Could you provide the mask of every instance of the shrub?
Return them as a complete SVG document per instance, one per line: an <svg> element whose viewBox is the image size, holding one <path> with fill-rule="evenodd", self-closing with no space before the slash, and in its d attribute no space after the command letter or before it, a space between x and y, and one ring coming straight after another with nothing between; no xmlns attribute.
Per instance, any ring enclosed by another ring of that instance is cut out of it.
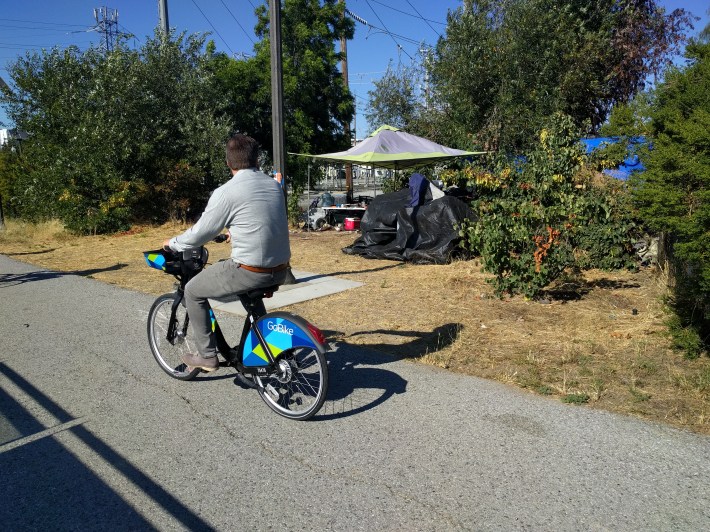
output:
<svg viewBox="0 0 710 532"><path fill-rule="evenodd" d="M525 158L512 162L501 157L485 166L467 172L474 177L468 183L478 189L480 196L471 204L479 220L465 222L459 230L466 247L482 256L484 270L496 275L491 281L498 296L520 294L534 298L569 267L576 266L587 268L614 268L630 265L629 253L631 249L629 233L634 226L624 209L623 190L593 186L591 173L581 171L587 161L577 131L569 117L559 114L552 117L548 125L540 132L538 145Z"/></svg>
<svg viewBox="0 0 710 532"><path fill-rule="evenodd" d="M304 189L303 185L299 183L294 183L291 192L288 196L287 205L289 223L294 226L300 226L303 222L304 214L304 210L300 207L299 202L300 197L303 193Z"/></svg>

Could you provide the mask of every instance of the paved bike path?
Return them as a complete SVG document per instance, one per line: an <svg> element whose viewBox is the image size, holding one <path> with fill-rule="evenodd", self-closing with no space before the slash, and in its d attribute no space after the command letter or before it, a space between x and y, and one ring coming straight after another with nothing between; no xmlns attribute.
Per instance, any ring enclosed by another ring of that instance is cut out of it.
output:
<svg viewBox="0 0 710 532"><path fill-rule="evenodd" d="M167 378L153 361L146 342L145 323L152 297L72 275L43 271L0 255L0 521L4 529L271 530L704 530L710 521L710 438L531 395L499 384L395 359L379 352L345 344L329 356L331 389L324 411L311 422L293 422L274 415L254 392L237 387L227 370L187 383Z"/></svg>

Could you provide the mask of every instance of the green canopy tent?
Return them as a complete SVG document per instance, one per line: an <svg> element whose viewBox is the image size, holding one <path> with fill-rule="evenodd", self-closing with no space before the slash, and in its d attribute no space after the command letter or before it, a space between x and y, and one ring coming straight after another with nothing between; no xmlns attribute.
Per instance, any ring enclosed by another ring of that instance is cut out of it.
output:
<svg viewBox="0 0 710 532"><path fill-rule="evenodd" d="M486 153L482 151L476 152L460 150L444 146L424 138L407 133L397 128L387 125L383 125L371 134L368 138L346 151L315 155L311 154L293 154L296 155L310 157L315 160L338 163L349 163L364 166L400 171L406 169L411 169L457 158L480 155ZM310 194L310 171L308 189ZM308 201L310 205L310 195Z"/></svg>
<svg viewBox="0 0 710 532"><path fill-rule="evenodd" d="M443 146L427 139L410 134L391 126L383 125L370 135L367 139L347 151L316 155L298 154L321 160L370 166L387 169L398 170L417 167L460 157L479 155L486 152L473 152L455 149Z"/></svg>
<svg viewBox="0 0 710 532"><path fill-rule="evenodd" d="M368 206L362 218L362 234L353 245L343 249L345 253L371 257L427 263L446 263L461 249L458 245L460 237L455 225L472 214L468 206L457 198L443 195L435 201L420 203L422 186L432 186L422 179L415 188L377 197ZM487 152L476 152L453 149L386 125L378 129L362 142L347 151L310 156L314 159L342 163L349 163L398 171L429 165L463 157L480 155ZM415 194L419 195L416 210L408 208Z"/></svg>

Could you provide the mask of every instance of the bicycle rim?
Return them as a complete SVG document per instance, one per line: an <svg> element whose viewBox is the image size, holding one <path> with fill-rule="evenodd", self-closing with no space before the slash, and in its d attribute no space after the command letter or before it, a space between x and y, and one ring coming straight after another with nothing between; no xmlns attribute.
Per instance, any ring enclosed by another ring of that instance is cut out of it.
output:
<svg viewBox="0 0 710 532"><path fill-rule="evenodd" d="M269 407L277 413L288 418L298 420L307 420L317 413L325 401L328 385L328 369L325 355L312 348L297 348L283 353L277 361L281 368L278 373L267 377L254 377L259 386L259 394Z"/></svg>
<svg viewBox="0 0 710 532"><path fill-rule="evenodd" d="M168 294L157 298L150 311L148 321L148 336L152 353L159 365L167 374L176 379L187 380L194 378L200 371L199 369L192 369L185 365L181 359L184 354L197 352L194 342L190 339L186 325L187 313L184 306L180 305L176 312L177 325L176 330L176 335L172 343L167 339L167 335L175 294Z"/></svg>

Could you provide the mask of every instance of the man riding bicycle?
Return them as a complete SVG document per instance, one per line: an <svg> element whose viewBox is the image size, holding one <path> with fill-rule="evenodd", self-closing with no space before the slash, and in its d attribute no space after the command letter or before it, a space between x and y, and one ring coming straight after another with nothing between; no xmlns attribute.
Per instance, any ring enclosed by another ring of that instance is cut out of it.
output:
<svg viewBox="0 0 710 532"><path fill-rule="evenodd" d="M187 354L181 358L186 365L206 371L214 371L219 365L217 357L218 351L212 327L208 298L223 300L254 289L283 284L286 279L290 250L286 207L282 189L278 182L258 169L258 144L253 138L238 134L229 139L226 146L226 161L233 177L213 192L199 221L181 235L165 241L164 247L179 252L199 247L218 236L224 228L228 229L232 248L231 259L219 262L206 269L187 283L185 290L186 307L193 328L198 353Z"/></svg>

